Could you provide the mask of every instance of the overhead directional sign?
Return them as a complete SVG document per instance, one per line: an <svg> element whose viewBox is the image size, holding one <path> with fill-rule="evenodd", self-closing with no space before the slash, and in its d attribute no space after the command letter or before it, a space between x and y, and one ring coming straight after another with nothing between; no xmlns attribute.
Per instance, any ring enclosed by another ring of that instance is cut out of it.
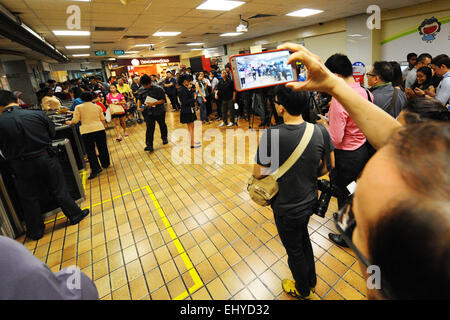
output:
<svg viewBox="0 0 450 320"><path fill-rule="evenodd" d="M114 50L114 55L125 55L125 51L123 50Z"/></svg>
<svg viewBox="0 0 450 320"><path fill-rule="evenodd" d="M100 51L95 51L95 56L106 56L107 54L108 53L104 50Z"/></svg>

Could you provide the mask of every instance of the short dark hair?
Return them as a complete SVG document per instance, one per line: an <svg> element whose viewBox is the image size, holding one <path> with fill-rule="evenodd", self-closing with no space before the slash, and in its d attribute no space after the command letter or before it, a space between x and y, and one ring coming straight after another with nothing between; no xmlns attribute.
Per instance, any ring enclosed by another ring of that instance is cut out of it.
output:
<svg viewBox="0 0 450 320"><path fill-rule="evenodd" d="M141 86L142 85L148 85L152 83L151 77L146 74L144 74L140 79Z"/></svg>
<svg viewBox="0 0 450 320"><path fill-rule="evenodd" d="M408 61L414 57L417 57L417 54L415 53L410 53L407 55L407 59Z"/></svg>
<svg viewBox="0 0 450 320"><path fill-rule="evenodd" d="M392 149L393 159L404 182L414 192L410 199L394 203L388 207L380 220L369 229L369 256L371 264L379 266L382 272L382 279L389 285L392 296L387 298L405 300L449 299L450 267L450 209L448 195L450 191L450 186L447 181L448 177L445 173L448 167L449 156L448 151L448 146L450 142L450 127L449 123L425 122L404 127L393 136L389 144Z"/></svg>
<svg viewBox="0 0 450 320"><path fill-rule="evenodd" d="M191 81L193 80L193 76L188 74L184 74L180 75L180 76L178 80L178 84L181 86L183 85L185 81Z"/></svg>
<svg viewBox="0 0 450 320"><path fill-rule="evenodd" d="M283 106L290 115L297 116L303 115L305 111L308 107L309 98L307 92L300 91L300 92L295 91L282 85L276 87L275 92L275 96L279 104Z"/></svg>
<svg viewBox="0 0 450 320"><path fill-rule="evenodd" d="M90 92L86 91L82 93L80 97L83 102L91 102L93 100L93 96Z"/></svg>
<svg viewBox="0 0 450 320"><path fill-rule="evenodd" d="M328 59L325 64L328 69L333 73L335 73L341 75L342 77L347 78L353 75L353 66L351 62L347 56L342 54L335 54L328 58Z"/></svg>
<svg viewBox="0 0 450 320"><path fill-rule="evenodd" d="M432 56L431 55L427 53L424 53L420 55L419 56L417 60L417 63L422 62L420 63L424 63L427 58L432 59Z"/></svg>
<svg viewBox="0 0 450 320"><path fill-rule="evenodd" d="M374 63L373 67L374 73L380 77L383 82L392 82L394 75L393 69L391 64L389 62L385 61L378 61Z"/></svg>
<svg viewBox="0 0 450 320"><path fill-rule="evenodd" d="M441 54L432 59L431 64L440 67L443 65L444 65L448 68L450 68L450 60L449 56L445 54Z"/></svg>
<svg viewBox="0 0 450 320"><path fill-rule="evenodd" d="M76 86L72 88L68 91L72 93L73 93L75 99L80 98L82 93L82 90L78 87Z"/></svg>
<svg viewBox="0 0 450 320"><path fill-rule="evenodd" d="M0 107L4 107L12 103L17 103L17 99L18 100L13 93L13 92L5 90L0 90Z"/></svg>
<svg viewBox="0 0 450 320"><path fill-rule="evenodd" d="M439 100L422 97L417 97L409 100L407 104L403 110L404 118L407 124L411 124L424 122L429 121L437 121L450 122L450 112Z"/></svg>

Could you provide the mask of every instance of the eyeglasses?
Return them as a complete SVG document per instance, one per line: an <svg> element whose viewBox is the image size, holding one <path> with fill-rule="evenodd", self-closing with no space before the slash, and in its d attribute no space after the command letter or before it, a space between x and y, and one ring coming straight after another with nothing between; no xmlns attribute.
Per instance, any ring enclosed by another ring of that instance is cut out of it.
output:
<svg viewBox="0 0 450 320"><path fill-rule="evenodd" d="M366 74L369 78L370 75L370 77L374 77L378 75L374 74L368 73Z"/></svg>
<svg viewBox="0 0 450 320"><path fill-rule="evenodd" d="M368 269L372 264L357 248L354 244L352 240L353 233L356 227L356 223L355 216L353 210L353 195L352 195L345 206L341 208L338 212L334 213L334 221L337 229L346 243L355 253L359 259ZM380 291L386 298L391 299L395 299L393 292L388 284L381 278L382 287Z"/></svg>

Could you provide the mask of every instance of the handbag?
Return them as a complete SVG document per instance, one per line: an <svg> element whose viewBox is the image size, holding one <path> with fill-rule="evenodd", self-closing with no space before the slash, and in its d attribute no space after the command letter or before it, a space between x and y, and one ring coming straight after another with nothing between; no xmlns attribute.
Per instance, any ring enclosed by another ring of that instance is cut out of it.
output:
<svg viewBox="0 0 450 320"><path fill-rule="evenodd" d="M270 175L262 179L257 179L252 175L248 183L248 191L251 199L256 203L262 206L269 206L274 198L279 192L279 186L277 181L298 161L311 141L314 131L314 125L307 123L305 132L299 144L292 154L280 168Z"/></svg>
<svg viewBox="0 0 450 320"><path fill-rule="evenodd" d="M122 105L118 104L110 104L109 107L111 114L112 115L120 115L125 114L125 111Z"/></svg>

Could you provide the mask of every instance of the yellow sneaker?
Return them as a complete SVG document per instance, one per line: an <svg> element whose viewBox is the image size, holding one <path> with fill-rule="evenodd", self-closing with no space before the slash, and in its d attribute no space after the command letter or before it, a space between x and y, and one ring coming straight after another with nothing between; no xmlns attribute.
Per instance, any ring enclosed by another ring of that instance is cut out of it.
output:
<svg viewBox="0 0 450 320"><path fill-rule="evenodd" d="M295 283L296 282L288 279L286 279L282 281L282 287L285 292L289 295L295 298L302 300L320 300L320 299L315 293L315 288L310 291L309 295L305 297L300 294L296 288Z"/></svg>

